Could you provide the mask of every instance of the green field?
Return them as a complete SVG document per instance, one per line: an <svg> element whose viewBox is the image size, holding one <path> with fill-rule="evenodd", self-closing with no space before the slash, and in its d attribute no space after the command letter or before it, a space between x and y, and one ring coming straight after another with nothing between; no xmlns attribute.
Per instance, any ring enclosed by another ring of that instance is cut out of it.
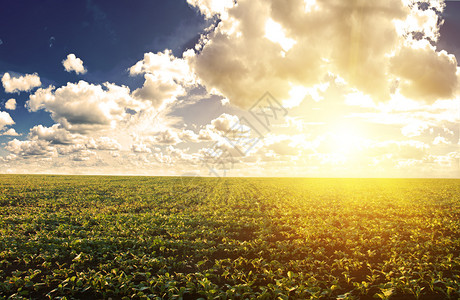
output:
<svg viewBox="0 0 460 300"><path fill-rule="evenodd" d="M439 299L459 299L460 292L460 180L426 179L307 179L285 178L224 178L57 176L34 176L0 175L0 299L149 299Z"/></svg>

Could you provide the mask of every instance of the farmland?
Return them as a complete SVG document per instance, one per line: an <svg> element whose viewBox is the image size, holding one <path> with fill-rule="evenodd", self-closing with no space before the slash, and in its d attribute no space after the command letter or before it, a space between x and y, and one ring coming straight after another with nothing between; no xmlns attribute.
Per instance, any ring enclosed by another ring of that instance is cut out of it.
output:
<svg viewBox="0 0 460 300"><path fill-rule="evenodd" d="M460 180L434 179L308 179L286 178L206 178L0 175L0 299L235 299L459 299L460 292Z"/></svg>

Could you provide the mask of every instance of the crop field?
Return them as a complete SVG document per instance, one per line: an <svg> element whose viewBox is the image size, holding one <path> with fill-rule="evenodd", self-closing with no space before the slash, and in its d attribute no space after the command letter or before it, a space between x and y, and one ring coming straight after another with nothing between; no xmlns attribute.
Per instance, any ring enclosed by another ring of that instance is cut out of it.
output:
<svg viewBox="0 0 460 300"><path fill-rule="evenodd" d="M0 175L0 299L306 299L459 299L460 292L460 180L434 179L308 179L286 178L211 178Z"/></svg>

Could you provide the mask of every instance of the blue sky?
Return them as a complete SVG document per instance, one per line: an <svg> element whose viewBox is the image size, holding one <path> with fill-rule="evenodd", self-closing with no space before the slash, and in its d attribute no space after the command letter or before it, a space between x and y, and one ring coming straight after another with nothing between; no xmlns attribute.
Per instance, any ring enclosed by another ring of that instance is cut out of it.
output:
<svg viewBox="0 0 460 300"><path fill-rule="evenodd" d="M83 79L93 83L111 82L128 85L133 88L142 85L142 80L128 76L127 69L143 57L143 53L162 51L167 48L172 50L174 54L179 55L188 47L192 47L206 23L197 11L193 9L184 1L155 1L149 0L127 1L30 1L5 1L0 12L0 38L2 42L0 49L0 72L13 72L24 74L38 72L44 85L52 84L56 86L60 86ZM28 113L23 107L28 97L27 92L16 96L19 109L10 115L22 120L17 126L17 131L25 133L34 125L40 124L53 125L48 113ZM74 53L84 61L90 72L81 76L74 73L65 72L61 62L70 53ZM3 103L11 97L1 89L0 96Z"/></svg>
<svg viewBox="0 0 460 300"><path fill-rule="evenodd" d="M330 1L293 1L281 5L279 1L217 0L56 1L8 1L0 3L0 76L3 80L0 90L0 173L119 174L228 176L459 177L459 110L457 58L460 54L460 1L414 1L341 2L340 10ZM264 107L272 114L277 113L267 104L266 91L288 113L278 116L272 115L271 123L264 125L252 111ZM242 152L237 142L228 138L237 128L245 128L244 136L255 142Z"/></svg>

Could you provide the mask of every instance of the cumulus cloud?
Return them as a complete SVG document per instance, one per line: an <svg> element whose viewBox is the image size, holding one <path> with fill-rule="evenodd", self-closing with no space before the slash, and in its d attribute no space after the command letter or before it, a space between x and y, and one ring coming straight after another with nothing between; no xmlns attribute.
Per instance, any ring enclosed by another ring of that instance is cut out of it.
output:
<svg viewBox="0 0 460 300"><path fill-rule="evenodd" d="M83 61L79 58L76 57L75 54L68 54L66 59L63 60L62 63L66 71L69 72L73 71L77 74L85 74L87 71L85 67L83 65Z"/></svg>
<svg viewBox="0 0 460 300"><path fill-rule="evenodd" d="M269 88L276 98L287 99L292 86L311 86L319 82L327 71L338 73L349 82L368 89L374 89L377 82L380 87L385 76L381 68L383 55L395 42L397 35L395 29L391 30L392 20L402 14L403 6L395 1L380 1L379 5L374 6L354 3L340 4L318 1L318 9L305 12L305 1L292 1L288 3L273 1L239 1L237 5L228 10L228 15L202 43L203 48L190 60L200 78L207 87L219 91L234 104L247 108ZM284 30L286 37L297 41L287 53L280 44L266 38L266 22L279 24ZM365 8L367 17L362 12Z"/></svg>
<svg viewBox="0 0 460 300"><path fill-rule="evenodd" d="M25 91L29 91L36 87L41 86L41 82L39 77L37 73L31 74L27 74L23 76L15 77L11 77L10 73L5 73L2 78L2 83L4 88L7 93L11 93Z"/></svg>
<svg viewBox="0 0 460 300"><path fill-rule="evenodd" d="M107 150L113 151L122 149L120 143L116 140L112 138L108 137L101 137L95 140L92 137L86 144L86 145L88 149Z"/></svg>
<svg viewBox="0 0 460 300"><path fill-rule="evenodd" d="M454 55L450 55L445 51L436 52L435 48L428 43L421 47L403 47L391 60L390 69L400 80L399 84L402 94L410 98L423 100L432 103L441 98L450 98L454 97L457 86L457 62Z"/></svg>
<svg viewBox="0 0 460 300"><path fill-rule="evenodd" d="M9 114L10 113L0 111L0 130L4 130L2 129L6 126L15 124L15 123Z"/></svg>
<svg viewBox="0 0 460 300"><path fill-rule="evenodd" d="M13 98L12 98L8 100L7 101L5 104L5 109L11 110L15 110L16 108L16 104L17 106L16 100Z"/></svg>
<svg viewBox="0 0 460 300"><path fill-rule="evenodd" d="M11 128L9 129L0 135L7 136L18 136L21 134L18 134L14 128Z"/></svg>
<svg viewBox="0 0 460 300"><path fill-rule="evenodd" d="M149 153L153 152L151 150L146 144L142 143L135 143L131 145L131 150L136 153Z"/></svg>
<svg viewBox="0 0 460 300"><path fill-rule="evenodd" d="M42 140L24 141L20 141L15 139L7 143L5 149L16 155L23 157L36 156L53 156L55 152L55 148L51 147L49 142Z"/></svg>
<svg viewBox="0 0 460 300"><path fill-rule="evenodd" d="M166 149L166 153L167 153L174 158L181 160L183 162L201 163L198 158L197 155L193 154L189 154L185 152L187 152L187 149L179 149L174 147L170 145Z"/></svg>
<svg viewBox="0 0 460 300"><path fill-rule="evenodd" d="M176 144L180 142L181 141L179 137L178 138L178 134L170 129L167 129L156 134L155 138L154 136L154 141L159 144Z"/></svg>
<svg viewBox="0 0 460 300"><path fill-rule="evenodd" d="M96 156L96 152L89 150L83 150L79 152L76 155L72 156L72 160L75 161L79 162L83 161L87 161L91 159L91 157Z"/></svg>
<svg viewBox="0 0 460 300"><path fill-rule="evenodd" d="M412 122L402 128L401 131L402 134L407 137L414 137L419 136L425 131L429 129L430 125L429 123L422 121L412 121Z"/></svg>
<svg viewBox="0 0 460 300"><path fill-rule="evenodd" d="M283 2L272 0L246 0L222 2L207 0L188 0L189 4L197 7L206 19L217 15L220 21L210 33L203 35L193 54L188 54L186 58L196 73L199 81L209 90L229 99L232 104L245 108L249 107L268 90L278 99L289 99L293 90L299 87L312 87L321 83L325 75L331 73L341 77L349 87L377 100L388 100L396 84L400 80L399 88L403 94L419 99L431 101L452 96L456 85L456 62L454 57L444 52L438 52L432 47L420 48L420 44L436 41L439 34L439 14L444 6L429 2L426 9L409 1L396 0L360 1L338 1L320 0L314 1L292 0ZM418 32L415 38L412 33Z"/></svg>
<svg viewBox="0 0 460 300"><path fill-rule="evenodd" d="M175 57L169 49L163 52L153 53L148 53L144 54L144 58L129 69L130 76L140 75L143 74L145 81L142 87L133 92L134 97L145 100L151 101L155 107L159 107L165 104L173 102L180 96L184 95L187 87L193 86L195 79L186 60Z"/></svg>
<svg viewBox="0 0 460 300"><path fill-rule="evenodd" d="M129 70L130 75L133 76L147 73L152 74L157 74L167 78L171 78L176 80L185 82L190 83L194 83L194 76L187 61L183 59L178 58L173 55L171 50L167 49L163 52L154 53L150 52L144 54L143 60L139 61L133 66Z"/></svg>
<svg viewBox="0 0 460 300"><path fill-rule="evenodd" d="M84 132L91 130L96 130L114 127L117 121L128 119L130 115L127 111L137 112L141 110L145 105L131 97L129 88L124 86L118 86L114 84L106 83L99 85L90 84L84 81L79 81L77 84L70 83L55 90L55 87L51 86L45 89L39 89L32 95L26 103L28 110L34 112L43 109L51 113L51 117L64 128L71 131Z"/></svg>
<svg viewBox="0 0 460 300"><path fill-rule="evenodd" d="M429 0L430 1L413 1L407 2L411 10L411 14L408 15L404 21L397 21L397 28L402 34L406 34L408 38L419 40L420 39L426 39L434 42L438 41L440 25L444 21L439 19L438 15L445 9L445 4L443 0L437 0L433 1Z"/></svg>
<svg viewBox="0 0 460 300"><path fill-rule="evenodd" d="M117 151L121 149L120 143L116 140L110 137L103 136L95 138L77 133L73 133L64 128L59 124L55 124L49 128L42 125L38 125L31 128L28 136L29 140L25 141L17 141L8 145L5 149L13 153L18 157L27 157L33 155L51 155L58 154L74 161L87 161L96 154L96 150L101 151Z"/></svg>
<svg viewBox="0 0 460 300"><path fill-rule="evenodd" d="M156 108L160 107L164 104L171 103L179 97L185 94L185 91L183 87L175 82L172 78L164 78L164 77L151 74L145 74L144 77L145 81L142 88L136 89L133 93L134 97L138 99L146 100L151 101L152 105Z"/></svg>
<svg viewBox="0 0 460 300"><path fill-rule="evenodd" d="M225 113L223 113L217 118L211 121L211 126L208 128L212 128L214 130L223 132L227 132L236 124L238 124L239 120L238 116L232 115Z"/></svg>
<svg viewBox="0 0 460 300"><path fill-rule="evenodd" d="M66 155L78 153L87 149L86 145L82 144L74 144L70 145L61 145L56 147L58 154L66 156Z"/></svg>
<svg viewBox="0 0 460 300"><path fill-rule="evenodd" d="M185 130L180 131L179 134L179 138L187 142L196 142L198 141L198 137L196 133L191 130L183 129Z"/></svg>
<svg viewBox="0 0 460 300"><path fill-rule="evenodd" d="M205 17L209 19L216 15L221 15L225 14L227 9L233 6L235 2L234 0L187 0L188 4L193 6L199 9L199 10Z"/></svg>
<svg viewBox="0 0 460 300"><path fill-rule="evenodd" d="M433 140L433 144L436 145L444 144L447 145L451 143L446 139L447 138L440 136L438 136Z"/></svg>
<svg viewBox="0 0 460 300"><path fill-rule="evenodd" d="M73 134L68 131L64 128L62 128L59 124L55 124L51 127L45 127L41 125L37 125L30 129L29 138L33 140L33 139L37 139L47 141L52 144L56 144L67 145L74 144L82 140L84 138L78 134Z"/></svg>
<svg viewBox="0 0 460 300"><path fill-rule="evenodd" d="M246 126L246 127L239 123L239 116L223 113L208 124L203 127L195 137L193 137L195 141L209 141L213 140L216 141L220 141L225 135L229 138L233 137L232 133L236 133L238 131L242 133L250 134L250 128Z"/></svg>

